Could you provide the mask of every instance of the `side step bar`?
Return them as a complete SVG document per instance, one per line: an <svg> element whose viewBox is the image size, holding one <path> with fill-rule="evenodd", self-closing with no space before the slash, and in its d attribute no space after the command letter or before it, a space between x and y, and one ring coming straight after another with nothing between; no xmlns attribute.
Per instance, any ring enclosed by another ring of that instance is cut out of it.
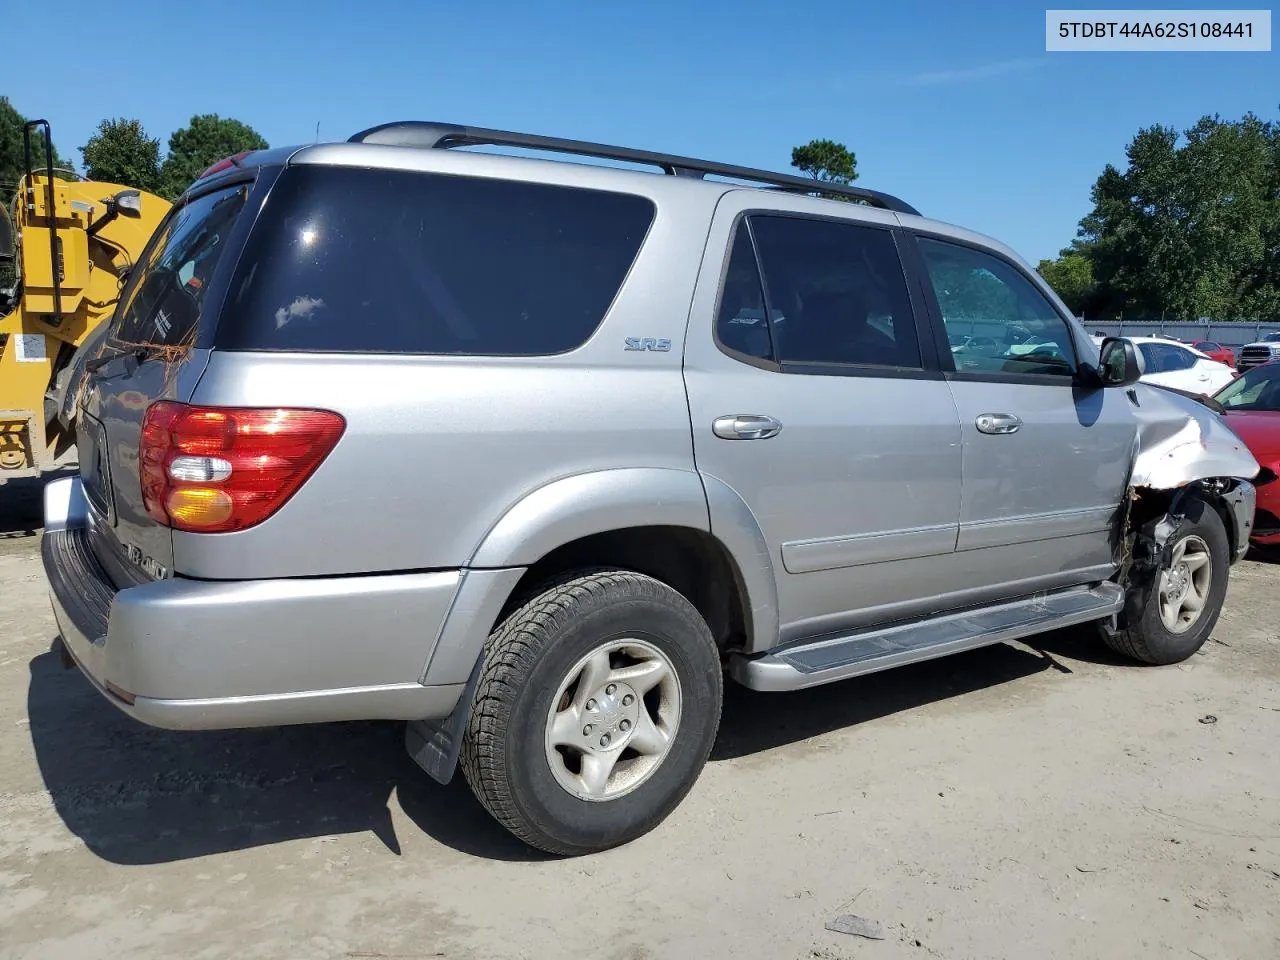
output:
<svg viewBox="0 0 1280 960"><path fill-rule="evenodd" d="M1124 590L1115 583L1105 583L1044 594L987 607L847 634L804 641L752 658L737 655L730 660L730 676L747 687L761 691L797 690L1011 640L1108 617L1123 608Z"/></svg>

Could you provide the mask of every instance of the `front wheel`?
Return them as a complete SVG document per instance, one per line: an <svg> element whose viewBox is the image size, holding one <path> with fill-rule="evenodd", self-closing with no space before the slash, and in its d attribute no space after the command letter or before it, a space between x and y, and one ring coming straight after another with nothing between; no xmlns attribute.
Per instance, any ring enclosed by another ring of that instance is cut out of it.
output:
<svg viewBox="0 0 1280 960"><path fill-rule="evenodd" d="M595 852L631 841L657 826L688 793L707 760L718 728L722 698L722 675L718 651L704 619L682 595L654 578L627 571L602 571L573 576L536 596L505 620L490 638L461 753L463 774L483 806L506 828L530 846L568 856Z"/></svg>
<svg viewBox="0 0 1280 960"><path fill-rule="evenodd" d="M1118 652L1144 663L1166 666L1186 660L1204 645L1217 621L1225 598L1230 565L1230 544L1222 519L1212 506L1201 500L1192 500L1187 505L1185 516L1152 582L1131 592L1124 611L1125 629L1103 635L1109 645Z"/></svg>

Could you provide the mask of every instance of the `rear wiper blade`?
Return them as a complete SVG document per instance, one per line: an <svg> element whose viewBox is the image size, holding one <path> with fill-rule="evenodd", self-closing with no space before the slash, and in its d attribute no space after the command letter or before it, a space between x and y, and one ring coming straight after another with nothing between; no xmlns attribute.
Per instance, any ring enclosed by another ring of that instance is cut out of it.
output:
<svg viewBox="0 0 1280 960"><path fill-rule="evenodd" d="M131 357L139 361L147 354L147 348L142 346L134 346L126 348L110 350L85 363L85 372L93 372L116 360Z"/></svg>

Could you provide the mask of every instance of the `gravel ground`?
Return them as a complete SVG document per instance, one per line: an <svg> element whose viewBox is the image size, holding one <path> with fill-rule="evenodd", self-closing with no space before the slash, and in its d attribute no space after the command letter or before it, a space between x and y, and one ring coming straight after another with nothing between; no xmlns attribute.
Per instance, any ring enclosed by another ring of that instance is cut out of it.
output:
<svg viewBox="0 0 1280 960"><path fill-rule="evenodd" d="M177 734L142 727L117 712L48 652L55 634L38 559L38 490L12 482L0 496L0 958L529 958L589 956L603 960L680 957L835 958L1274 958L1280 955L1280 567L1249 560L1234 569L1228 604L1213 642L1184 666L1158 669L1132 667L1111 658L1087 630L1068 631L795 695L763 695L732 688L713 760L690 797L658 831L628 847L592 858L558 862L529 853L487 818L459 780L442 789L416 770L404 753L398 724L363 723L265 731ZM869 940L825 930L825 923L848 912L880 922L885 939Z"/></svg>

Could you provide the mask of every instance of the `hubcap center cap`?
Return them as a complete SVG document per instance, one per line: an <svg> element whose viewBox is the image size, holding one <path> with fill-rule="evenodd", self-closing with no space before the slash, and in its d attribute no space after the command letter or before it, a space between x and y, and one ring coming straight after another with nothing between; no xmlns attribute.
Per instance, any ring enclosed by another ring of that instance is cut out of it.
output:
<svg viewBox="0 0 1280 960"><path fill-rule="evenodd" d="M640 713L640 698L629 684L613 682L595 692L587 701L583 714L583 748L590 752L600 752L621 749L634 734Z"/></svg>
<svg viewBox="0 0 1280 960"><path fill-rule="evenodd" d="M1182 562L1169 572L1169 595L1172 600L1179 601L1184 598L1188 591L1190 583L1190 574L1186 564Z"/></svg>

